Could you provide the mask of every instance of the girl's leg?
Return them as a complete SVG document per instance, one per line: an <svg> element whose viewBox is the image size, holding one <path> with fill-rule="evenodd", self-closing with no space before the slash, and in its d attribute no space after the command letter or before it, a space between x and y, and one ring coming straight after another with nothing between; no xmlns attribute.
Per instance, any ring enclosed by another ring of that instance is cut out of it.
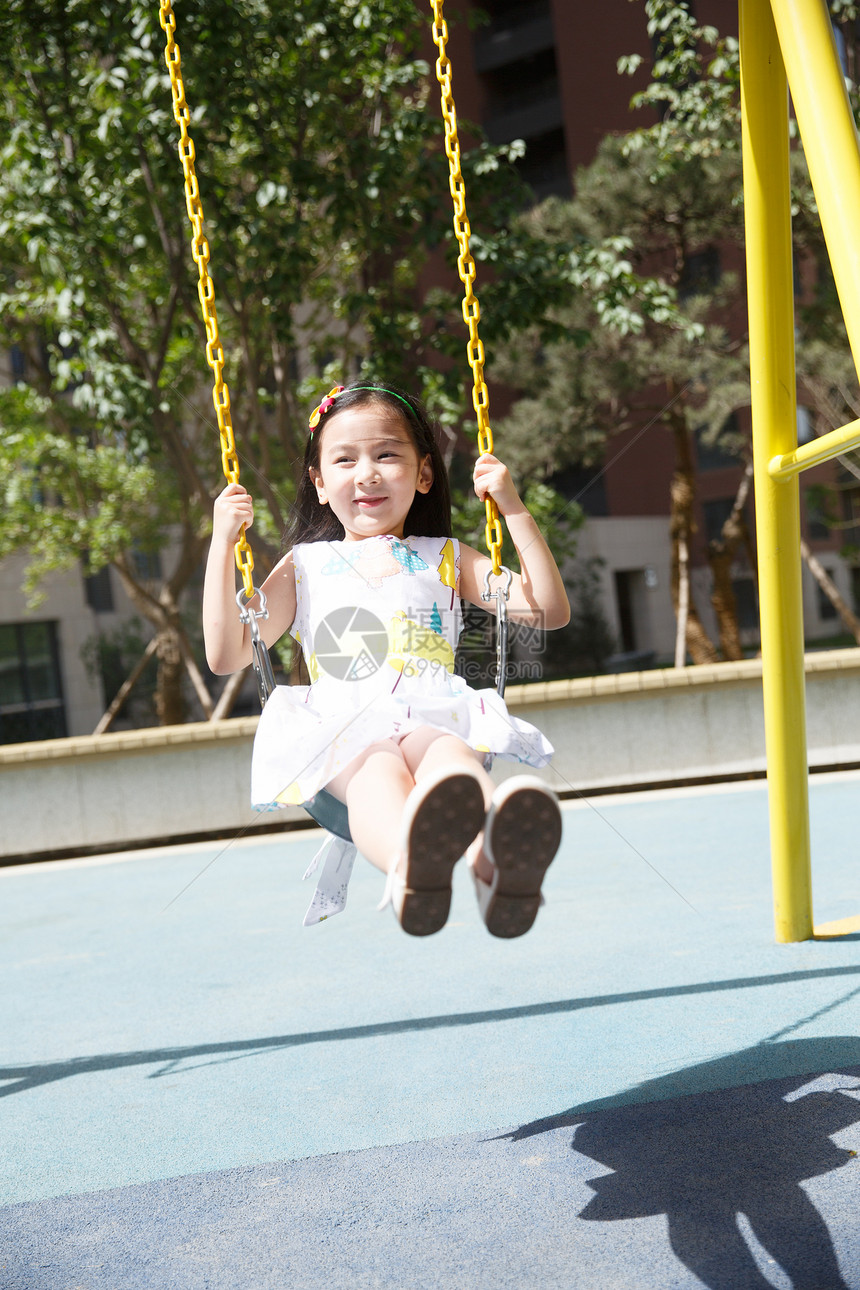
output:
<svg viewBox="0 0 860 1290"><path fill-rule="evenodd" d="M415 781L397 745L389 739L370 746L326 786L327 790L347 805L350 830L357 849L379 869L387 873L398 856L403 807Z"/></svg>
<svg viewBox="0 0 860 1290"><path fill-rule="evenodd" d="M545 874L559 847L562 831L561 815L556 795L534 775L518 775L505 780L496 790L487 816L482 845L486 858L491 864L492 878L489 884L476 873L476 890L483 919L490 933L499 937L517 937L528 931L533 924L542 900L541 889Z"/></svg>
<svg viewBox="0 0 860 1290"><path fill-rule="evenodd" d="M408 795L421 779L447 768L452 774L462 767L478 774L487 807L493 792L493 782L483 769L482 756L455 736L427 727L407 734L397 745L393 740L384 740L370 746L326 786L328 791L347 805L350 829L357 849L386 874L399 855L403 810ZM493 871L487 860L488 876Z"/></svg>
<svg viewBox="0 0 860 1290"><path fill-rule="evenodd" d="M458 737L430 727L426 727L406 735L401 741L399 748L410 771L418 784L424 777L447 767L454 771L462 766L477 771L484 794L485 808L489 809L495 785L483 766L483 755L472 748ZM482 833L479 833L469 850L469 861L478 876L488 883L492 880L494 870L481 845Z"/></svg>
<svg viewBox="0 0 860 1290"><path fill-rule="evenodd" d="M438 741L450 745L426 757L431 740L423 730L396 743L388 739L370 747L326 787L347 804L351 834L358 849L390 877L385 892L404 930L420 937L440 930L447 920L451 897L451 870L480 829L486 812L483 776L471 751L457 739Z"/></svg>
<svg viewBox="0 0 860 1290"><path fill-rule="evenodd" d="M556 797L534 775L516 776L496 787L481 765L479 770L488 813L487 828L491 840L485 843L485 831L480 831L466 853L474 875L482 917L491 934L505 938L519 937L532 927L540 905L543 877L557 850L561 837L561 819ZM455 736L425 728L405 737L399 745L405 760L417 781L446 767L453 773L459 767L482 762L481 756Z"/></svg>
<svg viewBox="0 0 860 1290"><path fill-rule="evenodd" d="M399 749L416 782L420 782L423 777L445 766L467 766L472 770L477 769L488 805L494 788L493 782L483 767L483 755L472 748L458 737L431 727L423 727L404 736L400 742Z"/></svg>

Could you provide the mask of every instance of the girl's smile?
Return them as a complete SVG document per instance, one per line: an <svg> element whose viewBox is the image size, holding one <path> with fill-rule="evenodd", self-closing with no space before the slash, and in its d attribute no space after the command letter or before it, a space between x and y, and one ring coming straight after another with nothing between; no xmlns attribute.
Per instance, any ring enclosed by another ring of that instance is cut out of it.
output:
<svg viewBox="0 0 860 1290"><path fill-rule="evenodd" d="M329 505L344 529L346 540L353 541L384 534L404 537L403 526L417 492L427 493L434 482L430 456L421 458L401 417L383 405L369 404L331 414L323 427L318 469L310 468L320 504Z"/></svg>

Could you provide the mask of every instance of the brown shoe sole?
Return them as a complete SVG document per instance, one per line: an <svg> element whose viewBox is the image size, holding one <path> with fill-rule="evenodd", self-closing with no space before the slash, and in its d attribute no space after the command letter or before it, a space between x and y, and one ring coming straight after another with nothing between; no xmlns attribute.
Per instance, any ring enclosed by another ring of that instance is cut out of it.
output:
<svg viewBox="0 0 860 1290"><path fill-rule="evenodd" d="M445 925L450 911L452 874L455 865L482 827L485 816L483 793L477 778L466 774L452 774L431 790L418 808L407 835L406 887L399 919L404 931L415 936L425 936L437 932Z"/></svg>
<svg viewBox="0 0 860 1290"><path fill-rule="evenodd" d="M511 795L494 814L490 842L494 861L499 874L498 883L485 913L486 926L492 935L502 938L513 938L525 934L534 924L541 901L541 887L545 874L559 847L562 830L560 813L556 801L539 790L524 788Z"/></svg>

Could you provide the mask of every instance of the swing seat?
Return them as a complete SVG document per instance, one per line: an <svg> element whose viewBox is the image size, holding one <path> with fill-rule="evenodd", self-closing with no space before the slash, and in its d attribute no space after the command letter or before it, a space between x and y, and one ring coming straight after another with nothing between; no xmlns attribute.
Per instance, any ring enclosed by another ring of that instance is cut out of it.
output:
<svg viewBox="0 0 860 1290"><path fill-rule="evenodd" d="M321 828L352 844L352 839L348 823L347 805L322 788L313 798L303 804L303 808Z"/></svg>

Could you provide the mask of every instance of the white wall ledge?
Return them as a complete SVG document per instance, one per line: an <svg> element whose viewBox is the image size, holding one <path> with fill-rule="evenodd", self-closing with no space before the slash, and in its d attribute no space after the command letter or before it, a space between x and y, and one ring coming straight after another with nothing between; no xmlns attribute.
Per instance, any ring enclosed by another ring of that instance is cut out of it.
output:
<svg viewBox="0 0 860 1290"><path fill-rule="evenodd" d="M306 819L300 807L265 813L252 812L249 802L250 758L257 717L0 746L0 799L3 805L0 859L145 845L148 841L225 834ZM706 666L624 673L509 687L506 698L514 714L537 724L556 747L553 764L543 775L562 794L762 774L765 760L760 659ZM860 648L806 655L808 764L816 769L860 764ZM518 773L519 766L497 759L494 777Z"/></svg>

